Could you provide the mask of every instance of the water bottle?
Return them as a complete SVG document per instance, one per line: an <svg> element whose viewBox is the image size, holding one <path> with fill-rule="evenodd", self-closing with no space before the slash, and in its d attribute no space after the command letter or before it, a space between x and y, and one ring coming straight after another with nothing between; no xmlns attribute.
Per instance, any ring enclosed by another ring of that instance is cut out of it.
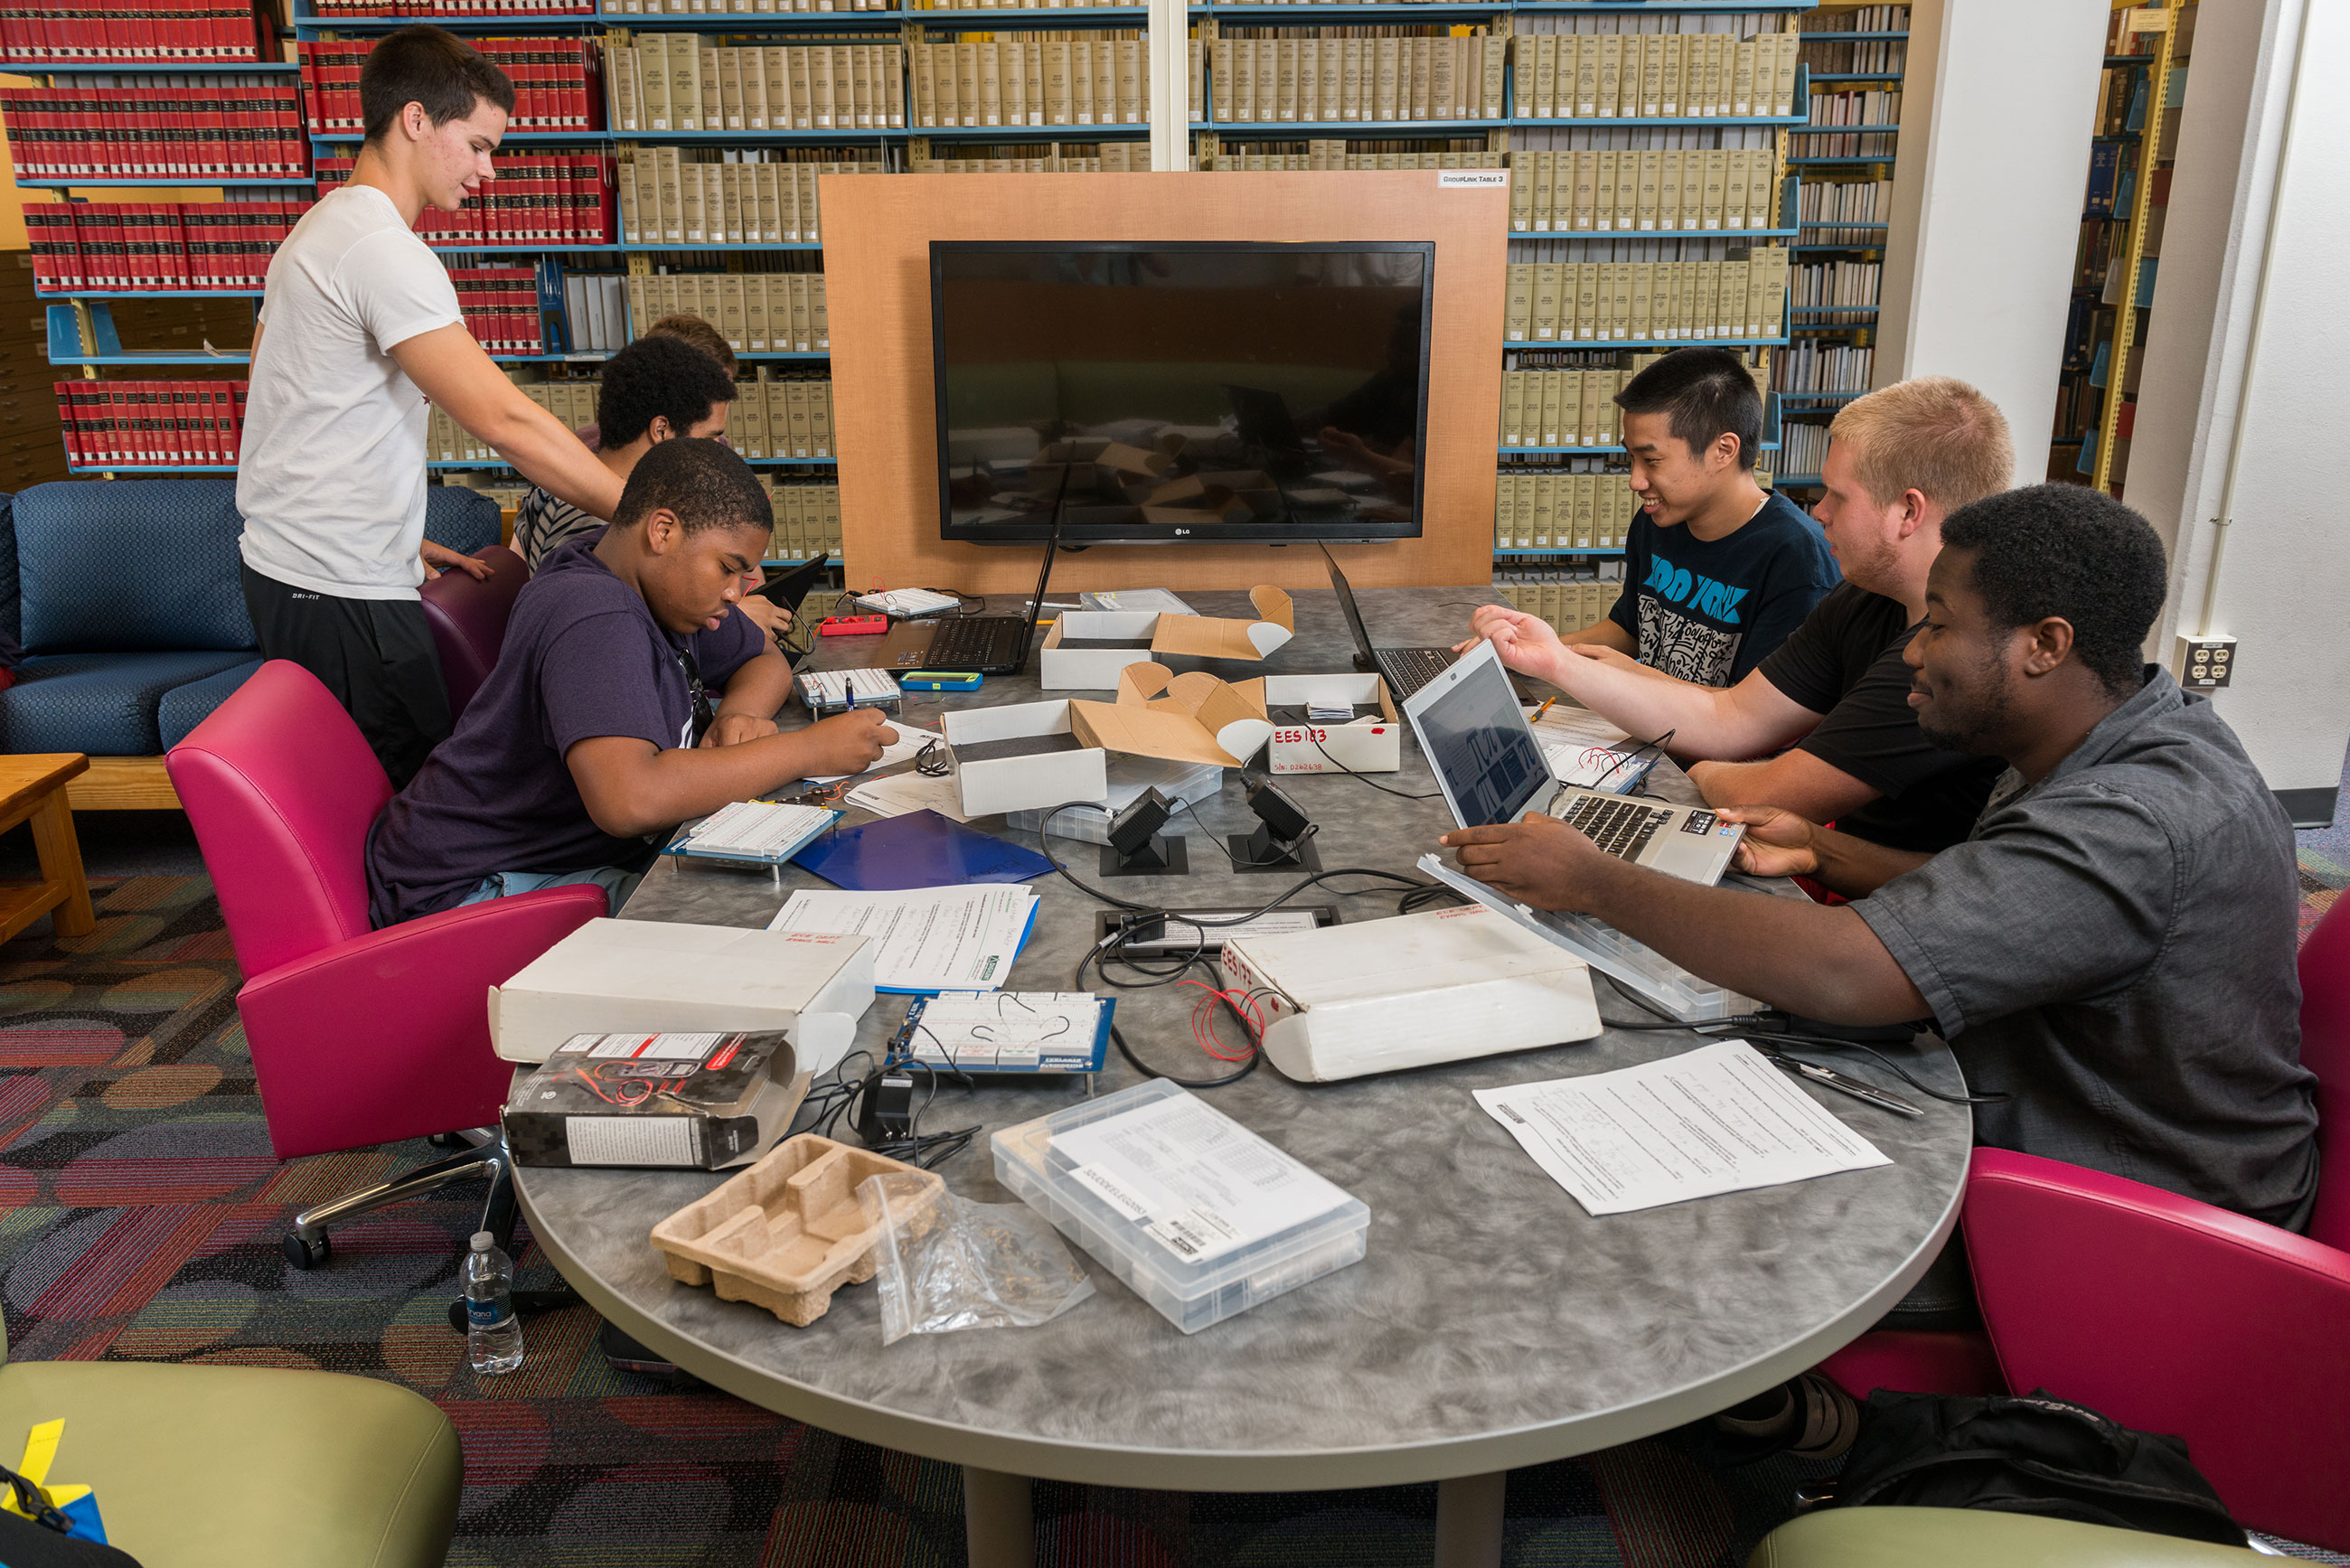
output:
<svg viewBox="0 0 2350 1568"><path fill-rule="evenodd" d="M525 1355L523 1336L512 1303L513 1265L507 1257L496 1245L494 1232L484 1231L473 1234L463 1273L468 1324L468 1349L471 1365L476 1375L496 1375L513 1371L522 1365Z"/></svg>

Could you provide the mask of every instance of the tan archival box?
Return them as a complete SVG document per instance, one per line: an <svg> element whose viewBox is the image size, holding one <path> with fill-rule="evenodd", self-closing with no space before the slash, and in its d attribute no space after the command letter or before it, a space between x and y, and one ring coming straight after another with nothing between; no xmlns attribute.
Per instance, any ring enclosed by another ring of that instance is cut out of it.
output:
<svg viewBox="0 0 2350 1568"><path fill-rule="evenodd" d="M655 1226L650 1236L671 1277L690 1286L712 1285L720 1300L747 1302L768 1310L785 1324L803 1327L825 1314L837 1287L870 1281L878 1270L874 1249L880 1229L867 1222L857 1189L871 1175L908 1172L927 1186L926 1203L944 1193L943 1179L931 1172L813 1134L790 1138L748 1169Z"/></svg>

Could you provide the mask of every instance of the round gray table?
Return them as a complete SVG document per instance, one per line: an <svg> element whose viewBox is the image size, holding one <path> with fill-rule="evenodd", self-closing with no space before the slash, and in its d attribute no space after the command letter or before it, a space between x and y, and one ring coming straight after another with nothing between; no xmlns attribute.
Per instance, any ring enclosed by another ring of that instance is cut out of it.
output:
<svg viewBox="0 0 2350 1568"><path fill-rule="evenodd" d="M1594 1041L1342 1084L1294 1085L1268 1065L1206 1097L1364 1201L1372 1214L1367 1257L1356 1264L1188 1337L1081 1252L1098 1293L1045 1326L912 1336L884 1349L875 1291L845 1287L826 1316L805 1330L671 1280L647 1238L652 1225L723 1180L718 1174L522 1168L515 1177L533 1233L573 1286L611 1323L697 1376L751 1402L839 1434L964 1466L972 1563L980 1568L1033 1562L1027 1478L1201 1491L1315 1490L1440 1481L1438 1563L1498 1564L1505 1471L1641 1438L1721 1409L1807 1368L1862 1333L1919 1277L1955 1224L1971 1133L1967 1109L1903 1092L1928 1110L1911 1120L1813 1087L1814 1097L1891 1158L1892 1166L1602 1219L1587 1216L1471 1098L1471 1090L1621 1067L1692 1048L1693 1035L1611 1030ZM1319 829L1323 863L1405 872L1451 822L1440 798L1408 801L1340 774L1283 781ZM763 927L793 888L824 885L795 867L774 877L662 861L629 900L624 918ZM941 1089L924 1126L984 1129L942 1172L953 1192L983 1202L1018 1201L994 1183L987 1134L1071 1104L1076 1085L1026 1080ZM1035 931L1008 981L1014 989L1066 989L1102 907L1058 877L1044 877ZM1255 907L1295 878L1233 872L1194 823L1177 817L1191 837L1191 876L1111 883L1119 897L1175 907ZM1122 1031L1143 1058L1189 1078L1222 1072L1191 1044L1190 989L1118 991ZM1487 590L1374 589L1359 596L1375 642L1401 646L1446 640ZM1262 672L1345 670L1353 650L1331 593L1297 595L1298 635ZM1306 893L1353 920L1392 915L1399 888L1351 877ZM941 703L983 705L1048 697L1025 675L911 707L907 717L934 728ZM1908 1053L1909 1069L1947 1092L1960 1087L1948 1048L1929 1040ZM1198 808L1217 836L1254 826L1230 774L1222 796ZM877 1052L903 1019L906 998L882 996L864 1019L858 1044ZM1409 737L1402 771L1377 782L1416 795L1435 785ZM1055 837L1054 853L1090 883L1097 850ZM1204 613L1248 613L1241 594L1187 594ZM1113 1051L1101 1093L1140 1080ZM1604 1016L1646 1017L1602 981ZM824 639L823 663L855 663L857 645ZM1687 785L1665 767L1659 793Z"/></svg>

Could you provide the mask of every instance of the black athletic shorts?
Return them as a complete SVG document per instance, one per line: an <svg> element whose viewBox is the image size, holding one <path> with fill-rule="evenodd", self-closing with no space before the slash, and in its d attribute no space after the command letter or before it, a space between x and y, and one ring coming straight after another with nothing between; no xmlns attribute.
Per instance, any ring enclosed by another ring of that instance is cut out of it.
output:
<svg viewBox="0 0 2350 1568"><path fill-rule="evenodd" d="M351 714L398 791L413 778L430 753L452 729L447 692L429 623L419 601L346 598L294 587L239 565L244 597L264 659L290 659L316 676Z"/></svg>

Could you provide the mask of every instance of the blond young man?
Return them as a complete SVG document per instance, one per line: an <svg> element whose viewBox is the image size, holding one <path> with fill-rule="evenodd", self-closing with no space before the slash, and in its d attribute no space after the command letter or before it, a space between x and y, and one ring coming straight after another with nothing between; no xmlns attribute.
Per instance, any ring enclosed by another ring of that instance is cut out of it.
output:
<svg viewBox="0 0 2350 1568"><path fill-rule="evenodd" d="M1712 805L1774 805L1887 847L1931 853L1964 839L2003 764L1936 745L1918 731L1903 651L1925 620L1926 584L1947 514L2010 485L2014 461L2007 424L1995 405L1966 382L1937 376L1898 383L1848 404L1831 424L1822 499L1813 511L1846 577L1779 648L1736 684L1721 690L1674 680L1602 647L1564 645L1545 624L1500 606L1480 607L1472 624L1513 670L1553 682L1585 705L1642 739L1664 736Z"/></svg>

